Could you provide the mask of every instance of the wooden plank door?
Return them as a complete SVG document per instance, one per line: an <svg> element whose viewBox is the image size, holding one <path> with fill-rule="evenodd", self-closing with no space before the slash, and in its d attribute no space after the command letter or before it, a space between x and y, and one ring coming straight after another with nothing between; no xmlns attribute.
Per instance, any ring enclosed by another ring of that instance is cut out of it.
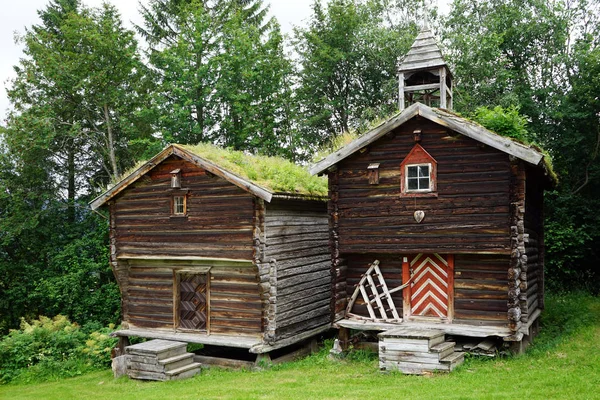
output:
<svg viewBox="0 0 600 400"><path fill-rule="evenodd" d="M404 317L423 317L436 319L451 320L453 316L454 268L454 255L441 255L436 253L426 254L422 253L406 258L403 264L403 281L405 282L411 279L411 284L405 289L404 298Z"/></svg>
<svg viewBox="0 0 600 400"><path fill-rule="evenodd" d="M209 322L208 315L208 283L209 281L207 273L186 272L177 272L176 277L176 281L178 292L176 299L176 327L182 329L198 331L207 331Z"/></svg>

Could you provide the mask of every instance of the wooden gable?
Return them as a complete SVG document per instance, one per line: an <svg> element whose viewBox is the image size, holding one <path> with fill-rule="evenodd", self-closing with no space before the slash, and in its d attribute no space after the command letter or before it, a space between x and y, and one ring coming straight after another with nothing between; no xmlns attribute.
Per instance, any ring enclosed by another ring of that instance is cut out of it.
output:
<svg viewBox="0 0 600 400"><path fill-rule="evenodd" d="M333 166L382 138L396 129L401 127L413 118L418 117L428 120L464 136L468 137L482 144L496 149L533 165L540 165L544 157L542 153L530 146L524 145L509 138L498 135L469 120L443 110L432 108L420 103L415 103L345 146L329 155L315 164L310 169L310 173L314 175L324 173Z"/></svg>
<svg viewBox="0 0 600 400"><path fill-rule="evenodd" d="M252 260L253 245L252 240L254 209L254 196L224 179L214 175L193 163L172 155L123 190L111 201L110 210L115 222L114 237L118 257L138 257L142 256L163 257L210 257ZM186 197L186 215L177 215L173 213L173 197L181 195ZM171 188L171 172L176 169L181 169L181 188Z"/></svg>
<svg viewBox="0 0 600 400"><path fill-rule="evenodd" d="M493 253L506 254L510 252L509 219L510 163L508 155L424 118L416 117L395 129L392 135L385 136L368 146L368 151L356 153L340 162L337 169L329 173L330 185L338 209L339 243L341 253L366 253L431 252L456 254L461 253ZM422 139L419 144L437 163L437 179L436 196L418 197L401 197L402 162L415 146L413 134L414 130L422 130ZM380 163L380 180L378 185L370 185L364 175L368 165ZM415 222L414 211L423 211L425 216L421 223Z"/></svg>

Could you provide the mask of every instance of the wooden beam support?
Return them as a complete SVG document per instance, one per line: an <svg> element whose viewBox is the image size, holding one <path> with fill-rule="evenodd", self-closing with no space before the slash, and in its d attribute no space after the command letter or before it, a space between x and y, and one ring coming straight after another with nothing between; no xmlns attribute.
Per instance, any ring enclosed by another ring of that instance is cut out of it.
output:
<svg viewBox="0 0 600 400"><path fill-rule="evenodd" d="M442 66L439 73L440 77L440 87L439 85L440 93L440 108L445 109L447 108L447 95L446 88L447 90L446 79L446 67Z"/></svg>
<svg viewBox="0 0 600 400"><path fill-rule="evenodd" d="M404 89L405 82L405 78L404 73L399 73L399 100L398 109L401 111L405 109L405 87Z"/></svg>

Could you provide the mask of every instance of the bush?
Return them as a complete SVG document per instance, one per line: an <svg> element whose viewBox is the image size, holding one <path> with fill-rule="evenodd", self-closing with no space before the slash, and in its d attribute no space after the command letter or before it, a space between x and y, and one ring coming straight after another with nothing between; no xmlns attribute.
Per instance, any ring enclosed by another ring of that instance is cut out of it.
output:
<svg viewBox="0 0 600 400"><path fill-rule="evenodd" d="M89 333L84 332L77 324L71 322L64 316L60 315L52 318L42 316L37 320L28 322L23 319L19 330L13 330L0 341L0 382L5 383L16 379L28 381L74 376L95 369L107 367L110 363L110 353L117 340L108 335L115 328L113 326Z"/></svg>
<svg viewBox="0 0 600 400"><path fill-rule="evenodd" d="M478 108L475 112L474 119L486 128L500 135L518 140L526 143L531 141L531 135L527 130L527 119L519 114L519 109L514 106L507 108L497 106L492 109L485 107Z"/></svg>

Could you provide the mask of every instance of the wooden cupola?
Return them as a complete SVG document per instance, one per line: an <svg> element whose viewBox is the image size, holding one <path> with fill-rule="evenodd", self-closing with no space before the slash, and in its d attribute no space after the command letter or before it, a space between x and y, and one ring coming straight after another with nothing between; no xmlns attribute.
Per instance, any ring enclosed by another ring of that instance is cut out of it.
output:
<svg viewBox="0 0 600 400"><path fill-rule="evenodd" d="M431 107L437 107L452 110L452 74L445 61L431 29L425 26L418 35L409 51L399 62L398 68L399 80L399 109L403 110L410 105L419 102Z"/></svg>

